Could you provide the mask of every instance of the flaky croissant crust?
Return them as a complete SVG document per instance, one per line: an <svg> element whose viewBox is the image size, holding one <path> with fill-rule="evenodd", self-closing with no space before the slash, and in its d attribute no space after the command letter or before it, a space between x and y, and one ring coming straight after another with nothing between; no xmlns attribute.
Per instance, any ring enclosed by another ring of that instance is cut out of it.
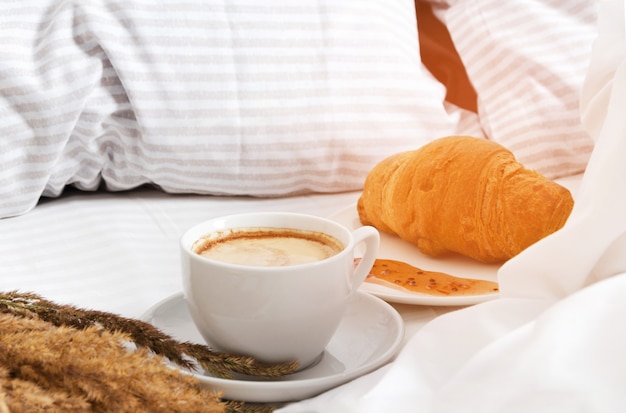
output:
<svg viewBox="0 0 626 413"><path fill-rule="evenodd" d="M384 160L374 167L366 179L363 192L357 203L357 210L362 224L373 226L384 232L396 234L403 239L417 245L423 253L434 257L453 252L487 263L506 261L532 244L561 228L565 223L573 207L574 200L567 189L520 164L509 150L492 141L466 136L452 136L433 141L419 149L394 155Z"/></svg>

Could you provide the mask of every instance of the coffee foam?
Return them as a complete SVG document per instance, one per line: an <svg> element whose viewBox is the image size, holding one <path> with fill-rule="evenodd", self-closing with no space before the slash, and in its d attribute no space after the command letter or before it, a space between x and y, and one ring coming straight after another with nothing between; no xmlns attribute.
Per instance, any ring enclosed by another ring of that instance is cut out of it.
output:
<svg viewBox="0 0 626 413"><path fill-rule="evenodd" d="M233 264L256 266L288 266L308 263L323 260L339 253L343 248L340 242L327 234L290 230L236 231L212 240L205 241L196 251L199 255L212 259Z"/></svg>

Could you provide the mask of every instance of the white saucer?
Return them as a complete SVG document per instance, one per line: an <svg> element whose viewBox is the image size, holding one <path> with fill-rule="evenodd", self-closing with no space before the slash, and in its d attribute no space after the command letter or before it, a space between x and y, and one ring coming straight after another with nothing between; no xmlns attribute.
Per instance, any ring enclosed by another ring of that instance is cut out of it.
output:
<svg viewBox="0 0 626 413"><path fill-rule="evenodd" d="M233 380L218 378L197 371L193 374L204 384L222 393L222 398L248 402L273 403L299 400L311 397L372 371L389 361L397 352L404 336L404 326L402 318L395 309L382 300L367 293L357 292L349 304L345 316L318 363L311 367L279 379ZM205 343L189 315L183 295L180 293L167 298L151 307L141 318L180 341Z"/></svg>
<svg viewBox="0 0 626 413"><path fill-rule="evenodd" d="M501 264L486 264L458 255L441 258L433 258L422 253L417 247L395 236L381 232L378 259L392 259L402 261L425 270L442 272L459 277L492 281L497 281L497 273ZM359 290L372 294L389 302L418 305L439 306L463 306L472 305L497 298L500 294L494 293L460 296L436 296L393 288L382 285L364 282ZM356 205L352 204L333 214L329 218L349 228L354 229L362 226L357 213Z"/></svg>

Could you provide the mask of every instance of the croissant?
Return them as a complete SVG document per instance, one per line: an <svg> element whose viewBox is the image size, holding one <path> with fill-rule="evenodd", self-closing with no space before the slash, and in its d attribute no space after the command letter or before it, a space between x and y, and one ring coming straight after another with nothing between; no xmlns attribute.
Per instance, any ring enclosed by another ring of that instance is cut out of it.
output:
<svg viewBox="0 0 626 413"><path fill-rule="evenodd" d="M385 159L372 169L365 180L363 192L357 202L357 211L362 224L371 225L384 232L398 235L402 239L417 245L424 254L435 257L454 252L488 264L506 261L534 243L561 228L565 224L575 202L567 189L520 164L509 150L497 143L485 139L463 136L452 136L435 140L417 150L400 153Z"/></svg>

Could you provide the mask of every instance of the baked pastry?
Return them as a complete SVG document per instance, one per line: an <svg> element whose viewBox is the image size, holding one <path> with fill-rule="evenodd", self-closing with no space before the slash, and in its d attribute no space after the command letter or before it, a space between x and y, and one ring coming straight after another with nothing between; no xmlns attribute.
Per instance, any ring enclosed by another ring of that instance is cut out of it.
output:
<svg viewBox="0 0 626 413"><path fill-rule="evenodd" d="M356 205L360 220L364 225L371 225L383 232L394 234L407 241L416 244L422 252L430 256L439 256L452 252L461 254L482 262L493 263L508 260L532 244L561 228L565 223L575 203L568 189L521 165L509 150L497 143L485 139L463 136L452 136L436 140L416 150L397 154L385 159L372 169L366 179L363 192Z"/></svg>

